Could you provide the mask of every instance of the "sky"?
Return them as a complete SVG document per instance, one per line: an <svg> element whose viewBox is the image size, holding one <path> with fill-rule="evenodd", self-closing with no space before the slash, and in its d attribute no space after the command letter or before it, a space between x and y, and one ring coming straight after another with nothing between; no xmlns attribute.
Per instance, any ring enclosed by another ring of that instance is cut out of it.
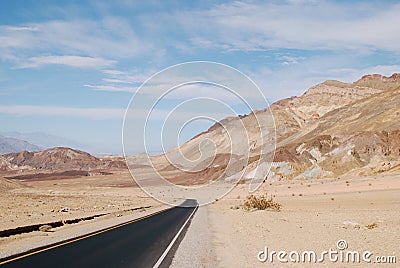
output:
<svg viewBox="0 0 400 268"><path fill-rule="evenodd" d="M126 109L133 98L139 98L132 102L141 104L140 98L158 99L160 91L150 87L139 92L140 86L155 74L171 66L186 62L201 61L216 62L233 67L252 80L259 88L269 103L284 98L304 93L309 87L329 79L352 82L369 73L388 75L400 71L400 15L400 3L396 1L317 1L309 0L265 1L141 1L116 0L112 1L64 1L17 0L0 2L0 132L42 132L70 139L86 145L87 150L95 154L122 154L122 128ZM165 115L181 101L191 98L216 94L224 101L224 94L209 85L196 85L170 95L156 108L156 112ZM182 143L194 135L207 129L214 122L203 119L186 125L177 143ZM163 120L156 120L149 132L148 150L157 152L161 149L159 128ZM129 148L129 153L138 153L144 151L142 146ZM139 132L143 132L142 126L133 121L128 123ZM221 120L227 114L215 112L215 120ZM179 111L184 115L191 115L191 107ZM199 103L197 107L212 111L208 106ZM175 142L165 142L168 148L175 146ZM247 113L247 109L238 109L237 113ZM227 100L228 105L234 106L236 102ZM147 113L137 113L137 117L144 117ZM251 108L262 109L262 103Z"/></svg>

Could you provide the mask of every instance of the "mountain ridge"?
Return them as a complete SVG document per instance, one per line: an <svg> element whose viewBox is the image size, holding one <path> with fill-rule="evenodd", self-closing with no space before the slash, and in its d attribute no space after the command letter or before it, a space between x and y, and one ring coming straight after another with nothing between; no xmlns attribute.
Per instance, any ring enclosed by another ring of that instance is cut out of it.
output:
<svg viewBox="0 0 400 268"><path fill-rule="evenodd" d="M270 180L278 180L284 178L314 178L334 176L340 176L350 172L362 174L381 172L380 166L397 166L400 162L399 136L397 134L400 129L399 117L400 111L400 74L396 73L388 77L376 74L366 75L352 83L344 83L339 81L329 80L312 87L299 97L295 96L281 100L262 110L256 110L245 116L225 118L212 126L206 131L194 137L178 149L176 148L167 153L169 159L177 158L181 152L187 159L197 159L201 156L201 163L211 163L207 169L214 167L219 155L229 153L229 137L225 130L237 131L242 123L249 134L248 141L244 141L239 146L242 153L234 152L234 159L240 159L235 167L244 165L247 174L258 174ZM271 133L276 133L276 148L274 156L260 155L264 146L263 142L272 144L275 137ZM366 144L374 144L376 152L388 151L389 146L391 154L380 153L374 158L363 151L367 150ZM265 169L258 173L253 171L263 166L264 162L275 162L274 166L269 173ZM264 136L260 137L256 118L264 120L262 125ZM193 172L186 172L178 176L180 181L194 176ZM389 142L383 138L386 132L393 140ZM265 115L272 112L274 123ZM229 179L230 172L222 173L225 178ZM211 144L206 144L211 141L216 146L215 152ZM259 161L247 161L246 159L259 159ZM364 171L367 166L369 171ZM170 165L167 160L166 165Z"/></svg>
<svg viewBox="0 0 400 268"><path fill-rule="evenodd" d="M27 141L15 138L3 136L4 135L0 135L0 154L4 154L26 150L33 151L38 151L42 150L42 148L34 144L30 143Z"/></svg>
<svg viewBox="0 0 400 268"><path fill-rule="evenodd" d="M216 123L206 131L198 134L180 147L175 148L163 155L150 157L156 162L156 168L169 179L189 184L194 180L199 184L205 181L204 176L214 179L219 176L229 179L244 171L244 178L260 176L267 180L274 180L298 178L314 178L343 176L347 174L368 175L384 172L398 172L400 163L400 123L398 119L400 114L400 74L396 73L389 77L376 74L366 75L351 84L333 80L328 80L312 87L303 94L280 100L262 110L256 110L247 115L226 118ZM0 156L1 170L69 170L73 169L84 170L116 168L125 168L125 162L121 159L101 159L82 151L61 147L35 152L24 151ZM236 149L232 152L229 133L237 133L245 129L247 140L238 134L235 143ZM142 161L140 167L146 169L146 161L133 157ZM181 153L186 157L187 162L181 161ZM271 170L266 169L268 163L273 163ZM235 163L230 166L229 156ZM139 163L129 163L137 168ZM178 167L185 167L184 172ZM257 119L262 123L258 126ZM276 149L272 146L276 142Z"/></svg>
<svg viewBox="0 0 400 268"><path fill-rule="evenodd" d="M2 164L2 170L6 171L15 170L33 170L56 171L81 170L85 171L103 169L110 169L117 168L115 169L126 168L125 162L121 159L107 158L99 158L80 150L63 147L57 147L35 152L23 151L16 153L3 154L0 159Z"/></svg>
<svg viewBox="0 0 400 268"><path fill-rule="evenodd" d="M16 132L18 131L4 132L0 132L0 136L1 135L12 138L26 141L37 146L41 148L41 150L57 147L82 148L86 148L83 144L66 138L42 132ZM22 151L20 150L15 152Z"/></svg>

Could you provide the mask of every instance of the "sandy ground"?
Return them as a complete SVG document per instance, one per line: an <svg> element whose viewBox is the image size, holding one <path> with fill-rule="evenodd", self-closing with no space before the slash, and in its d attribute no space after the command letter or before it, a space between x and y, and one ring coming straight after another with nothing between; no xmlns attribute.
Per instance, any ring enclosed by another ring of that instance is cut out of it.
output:
<svg viewBox="0 0 400 268"><path fill-rule="evenodd" d="M2 191L0 198L0 230L4 230L21 226L54 221L70 219L105 213L117 212L140 206L148 206L158 204L154 200L150 198L142 191L134 185L133 181L128 172L125 171L106 176L95 176L55 180L29 181L17 182L19 187L6 191Z"/></svg>
<svg viewBox="0 0 400 268"><path fill-rule="evenodd" d="M281 212L265 211L245 211L240 207L248 194L248 184L240 184L229 194L210 205L200 208L193 219L172 263L173 267L283 267L287 266L308 267L365 267L365 263L355 264L330 262L328 257L320 264L310 263L280 263L276 256L271 264L270 259L263 263L257 260L257 254L266 247L270 251L299 251L315 251L318 257L323 250L337 249L337 241L343 239L348 243L348 250L367 251L373 252L372 261L377 256L397 256L397 264L369 264L368 267L396 267L400 261L400 251L398 245L400 238L400 175L393 174L362 178L356 177L307 180L290 180L263 184L256 194L267 193L283 206ZM149 197L141 190L135 186L129 172L121 171L107 176L95 176L55 180L29 181L5 184L1 187L0 206L0 231L16 227L84 217L101 214L107 214L95 219L56 228L48 233L38 231L0 238L0 258L35 247L80 235L120 223L163 208L161 204ZM133 209L143 206L150 206L146 211ZM377 224L371 229L365 227L371 224Z"/></svg>
<svg viewBox="0 0 400 268"><path fill-rule="evenodd" d="M95 176L54 180L12 182L9 186L10 189L2 188L0 198L0 231L23 226L48 223L76 219L105 214L105 215L94 219L66 225L51 230L52 232L44 233L39 231L15 235L8 237L0 237L0 258L36 246L51 243L106 227L117 224L147 212L164 208L165 206L149 197L139 188L135 186L131 177L127 171L122 171L106 176ZM141 207L148 207L145 209L137 209Z"/></svg>
<svg viewBox="0 0 400 268"><path fill-rule="evenodd" d="M207 207L209 214L209 219L213 234L213 244L220 267L283 267L287 266L308 267L365 267L366 263L355 264L351 263L330 262L329 257L325 256L325 261L321 263L281 263L275 255L273 263L269 259L265 262L260 262L257 257L258 253L267 247L269 251L284 251L288 254L292 251L298 251L301 257L302 251L315 251L318 257L323 250L337 250L337 240L346 240L348 247L343 252L356 250L362 252L367 250L373 253L371 260L375 260L375 256L397 256L397 264L368 264L368 267L397 267L400 260L400 249L398 245L400 238L400 175L385 175L376 177L328 179L305 181L290 181L270 183L264 183L256 194L267 192L275 196L275 200L283 206L281 212L263 211L248 212L238 207L242 204L247 194L247 185L241 185L222 199ZM365 226L376 223L376 227L371 230Z"/></svg>

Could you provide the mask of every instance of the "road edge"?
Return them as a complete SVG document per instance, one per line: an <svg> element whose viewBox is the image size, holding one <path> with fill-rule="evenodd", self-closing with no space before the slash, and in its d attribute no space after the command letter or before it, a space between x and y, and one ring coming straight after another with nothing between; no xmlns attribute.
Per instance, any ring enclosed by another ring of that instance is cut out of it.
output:
<svg viewBox="0 0 400 268"><path fill-rule="evenodd" d="M112 221L112 219L108 219L98 220L87 225L101 225L101 227L97 227L90 228L90 226L82 230L77 230L76 233L71 235L67 238L64 236L56 237L47 241L43 240L40 245L36 245L28 246L19 250L16 252L7 254L7 251L0 259L0 265L5 264L17 259L50 249L56 247L86 238L87 237L96 235L125 225L150 217L160 213L175 208L173 207L165 206L161 206L148 211L139 213L135 215L127 215L127 219L119 220L118 222L110 223L105 223L102 226L102 222L108 221Z"/></svg>

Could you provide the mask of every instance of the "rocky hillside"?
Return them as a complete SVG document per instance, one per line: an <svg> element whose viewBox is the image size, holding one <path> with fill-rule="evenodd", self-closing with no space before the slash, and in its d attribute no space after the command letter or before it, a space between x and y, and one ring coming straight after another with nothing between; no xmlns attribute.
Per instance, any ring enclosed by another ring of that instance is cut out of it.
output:
<svg viewBox="0 0 400 268"><path fill-rule="evenodd" d="M337 176L349 173L361 175L370 175L388 171L400 164L400 122L399 118L400 112L400 87L388 87L388 89L368 97L353 102L327 113L313 123L310 129L300 131L300 135L296 135L279 143L280 147L286 149L294 160L282 158L280 161L289 163L293 166L300 163L307 167L302 173L292 172L293 176L305 177L326 176Z"/></svg>
<svg viewBox="0 0 400 268"><path fill-rule="evenodd" d="M13 169L13 165L7 161L4 157L0 155L0 171L9 171Z"/></svg>
<svg viewBox="0 0 400 268"><path fill-rule="evenodd" d="M0 135L0 154L4 154L22 151L24 150L33 151L40 151L41 149L40 147L32 144L26 141L19 139L7 137Z"/></svg>
<svg viewBox="0 0 400 268"><path fill-rule="evenodd" d="M47 170L51 171L58 170L88 170L112 168L125 168L125 162L121 160L101 159L93 156L85 152L68 148L60 147L49 149L43 151L37 152L22 151L18 153L12 153L3 155L1 159L2 161L3 170L16 170L20 169L35 170Z"/></svg>
<svg viewBox="0 0 400 268"><path fill-rule="evenodd" d="M221 170L223 163L216 163L221 156L232 151L228 133L238 133L245 128L249 138L237 136L235 140L240 142L233 152L235 164L224 173L225 178L247 167L247 178L257 174L271 180L297 178L310 178L339 176L349 174L366 175L399 170L400 158L400 74L394 74L389 77L375 74L364 76L353 84L330 80L312 87L299 97L293 97L276 102L268 109L254 112L246 116L227 118L216 124L207 131L198 135L178 149L171 150L166 156L173 161L176 167L183 166L189 169L186 173L187 177L195 177L196 172L207 174L207 170L216 169ZM189 159L196 160L192 166L178 162L180 151ZM271 172L267 175L266 170L262 171L265 166L262 162L273 162ZM274 155L267 152L273 150L269 145L274 138L277 142L277 147ZM256 118L261 122L262 133L256 122ZM271 120L269 113L273 114L275 125ZM257 167L262 172L253 172Z"/></svg>

